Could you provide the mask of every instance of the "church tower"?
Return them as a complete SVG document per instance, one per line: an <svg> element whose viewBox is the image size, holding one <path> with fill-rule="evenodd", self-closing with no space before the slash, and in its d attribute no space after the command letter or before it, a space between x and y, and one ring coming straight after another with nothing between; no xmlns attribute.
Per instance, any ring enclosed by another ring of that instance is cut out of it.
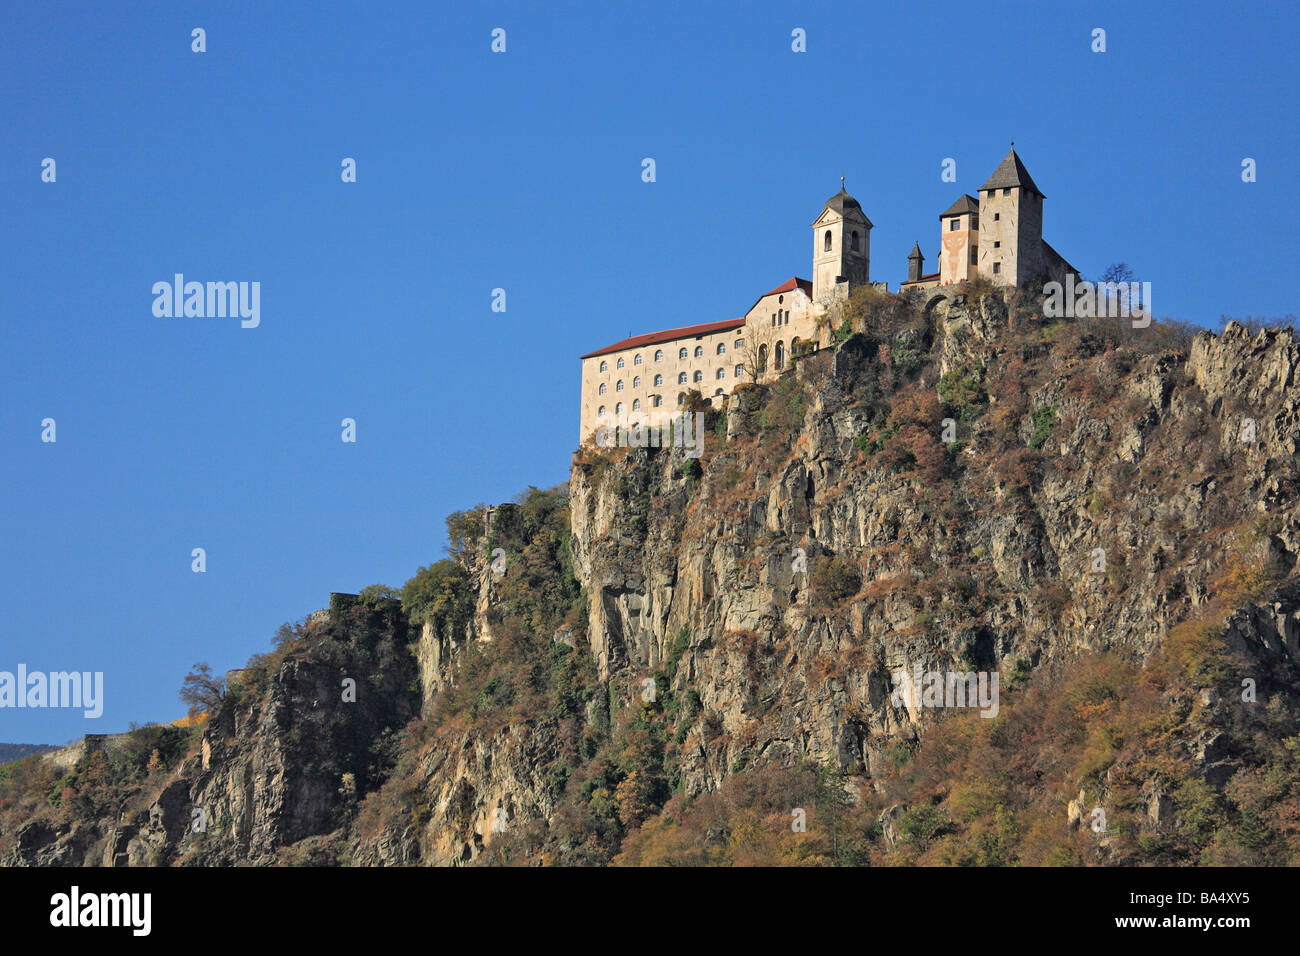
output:
<svg viewBox="0 0 1300 956"><path fill-rule="evenodd" d="M813 301L824 306L847 296L851 288L866 284L869 280L869 252L871 223L856 200L845 191L842 178L841 190L826 202L820 215L812 225L814 234L813 282Z"/></svg>

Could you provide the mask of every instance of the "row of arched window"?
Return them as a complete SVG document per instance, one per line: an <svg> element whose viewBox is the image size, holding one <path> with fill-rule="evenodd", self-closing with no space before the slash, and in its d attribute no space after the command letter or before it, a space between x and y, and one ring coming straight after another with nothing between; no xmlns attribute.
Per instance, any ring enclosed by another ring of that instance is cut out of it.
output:
<svg viewBox="0 0 1300 956"><path fill-rule="evenodd" d="M678 360L687 360L690 356L690 349L681 346L678 353ZM723 342L719 342L715 349L715 355L722 355L727 353L727 345ZM697 358L701 358L705 355L703 346L695 346L693 355ZM654 362L661 362L664 358L664 350L655 350L654 357ZM609 370L608 361L602 360L599 366L599 372L604 373ZM633 356L633 366L642 366L642 358L639 353ZM616 369L623 369L626 363L624 357L616 359ZM734 342L734 348L738 349L743 348L744 338L737 338Z"/></svg>
<svg viewBox="0 0 1300 956"><path fill-rule="evenodd" d="M744 364L735 364L732 375L738 379L744 375ZM702 382L705 374L700 370L696 370L689 380L696 382ZM664 376L658 373L653 379L653 386L660 387L664 384ZM726 368L718 368L715 373L715 379L722 380L726 378ZM688 372L679 372L677 380L679 384L686 384L688 380ZM598 387L598 394L603 395L607 393L607 383L601 383ZM639 376L632 379L632 388L641 388L641 380ZM615 384L615 391L624 391L624 381L620 379ZM760 355L766 354L761 349Z"/></svg>
<svg viewBox="0 0 1300 956"><path fill-rule="evenodd" d="M651 407L661 407L664 399L659 395L650 396ZM618 402L615 407L615 415L620 416L626 414L626 408L623 402ZM597 414L599 418L608 416L608 408L604 405L599 405ZM632 411L640 411L642 406L639 398L632 401ZM677 397L677 405L680 406L685 403L687 393L679 393ZM723 388L717 388L714 393L714 398L725 394Z"/></svg>

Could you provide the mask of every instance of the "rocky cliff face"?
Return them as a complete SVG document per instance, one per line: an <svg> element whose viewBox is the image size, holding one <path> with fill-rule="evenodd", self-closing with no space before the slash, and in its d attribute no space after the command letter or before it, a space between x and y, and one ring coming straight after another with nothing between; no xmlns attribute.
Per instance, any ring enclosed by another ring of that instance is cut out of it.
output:
<svg viewBox="0 0 1300 956"><path fill-rule="evenodd" d="M836 345L799 360L771 386L739 388L723 415L711 411L699 462L672 448L583 449L575 457L565 508L525 504L498 509L463 555L465 623L430 618L409 648L399 612L336 632L323 650L285 659L257 700L235 700L212 716L199 752L178 765L152 801L105 832L32 823L10 840L9 862L166 861L267 863L291 859L376 864L455 864L484 859L601 863L675 792L688 801L756 768L833 765L857 802L883 799L903 752L916 752L943 711L893 696L897 672L998 674L1004 691L1037 671L1067 673L1083 656L1110 653L1143 669L1180 628L1209 626L1216 641L1246 662L1262 697L1294 724L1300 615L1297 462L1300 348L1290 331L1202 333L1169 347L1096 323L1034 323L1021 302L975 293L850 317ZM1220 789L1250 758L1216 727L1237 691L1207 678L1186 701L1170 690L1167 706L1179 708L1177 764ZM1122 788L1114 765L1083 780L1062 776L1058 828L1078 828L1090 802ZM1175 811L1157 773L1136 783L1152 828ZM881 814L883 847L896 846L901 803ZM363 691L352 706L338 703L340 679L354 672ZM212 821L204 834L190 828L196 807Z"/></svg>

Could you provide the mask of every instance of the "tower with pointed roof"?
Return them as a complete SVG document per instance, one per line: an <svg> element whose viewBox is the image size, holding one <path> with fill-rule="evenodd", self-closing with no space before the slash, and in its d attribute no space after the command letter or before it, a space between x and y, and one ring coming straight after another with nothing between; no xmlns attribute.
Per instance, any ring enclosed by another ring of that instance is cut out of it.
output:
<svg viewBox="0 0 1300 956"><path fill-rule="evenodd" d="M963 195L940 216L941 230L939 261L940 284L950 284L968 279L977 272L980 234L980 210L978 201L970 195Z"/></svg>
<svg viewBox="0 0 1300 956"><path fill-rule="evenodd" d="M917 241L908 257L908 282L916 282L920 280L923 274L924 266L924 256L919 246L919 241Z"/></svg>
<svg viewBox="0 0 1300 956"><path fill-rule="evenodd" d="M825 203L822 212L812 225L814 236L812 295L814 302L823 307L839 298L845 297L853 287L864 285L869 281L870 231L873 227L858 201L847 193L841 177L841 189Z"/></svg>
<svg viewBox="0 0 1300 956"><path fill-rule="evenodd" d="M978 271L998 284L1019 285L1043 272L1045 266L1042 236L1043 197L1013 147L979 190L978 206L979 228Z"/></svg>

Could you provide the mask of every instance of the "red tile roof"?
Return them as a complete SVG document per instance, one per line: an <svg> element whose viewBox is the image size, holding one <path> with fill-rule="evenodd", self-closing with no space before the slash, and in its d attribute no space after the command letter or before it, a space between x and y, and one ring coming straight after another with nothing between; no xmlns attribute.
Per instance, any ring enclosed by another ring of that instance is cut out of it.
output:
<svg viewBox="0 0 1300 956"><path fill-rule="evenodd" d="M673 329L627 338L604 348L581 355L583 359L622 350L646 346L679 339L690 338L743 326L746 320L742 317L725 321L696 325ZM797 288L802 289L811 299L812 285L810 281L796 277L792 277L755 301L754 305L764 297L768 295L792 292Z"/></svg>
<svg viewBox="0 0 1300 956"><path fill-rule="evenodd" d="M800 279L797 277L791 277L779 286L764 294L764 296L769 295L794 291L795 288L802 288L811 298L812 285L809 280Z"/></svg>
<svg viewBox="0 0 1300 956"><path fill-rule="evenodd" d="M581 355L583 359L622 350L646 346L681 339L690 338L740 327L746 323L742 317L723 321L694 325L626 338L609 346Z"/></svg>

